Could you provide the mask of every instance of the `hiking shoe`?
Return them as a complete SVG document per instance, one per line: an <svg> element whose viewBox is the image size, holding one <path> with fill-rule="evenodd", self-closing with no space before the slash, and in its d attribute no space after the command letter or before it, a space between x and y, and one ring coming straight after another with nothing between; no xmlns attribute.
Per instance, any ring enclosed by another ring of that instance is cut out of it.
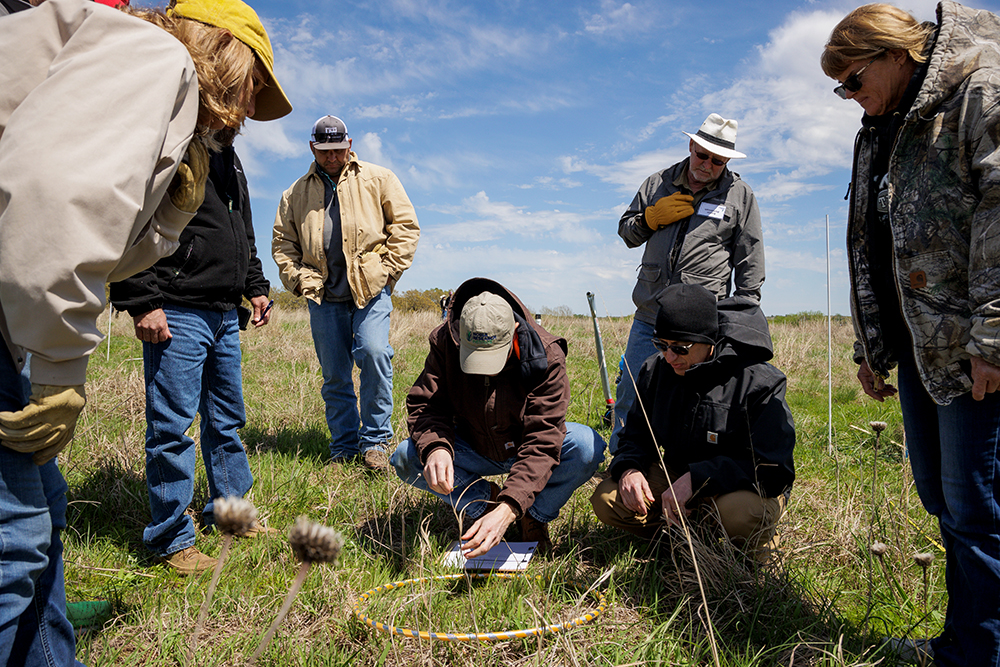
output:
<svg viewBox="0 0 1000 667"><path fill-rule="evenodd" d="M378 448L373 448L364 452L362 459L362 465L367 469L376 473L387 474L392 470L387 453L384 449Z"/></svg>
<svg viewBox="0 0 1000 667"><path fill-rule="evenodd" d="M213 569L217 562L217 560L200 552L196 547L192 546L158 558L159 561L180 574L185 575L189 575L196 574Z"/></svg>
<svg viewBox="0 0 1000 667"><path fill-rule="evenodd" d="M278 535L279 531L271 527L263 525L260 521L255 521L252 527L245 533L238 537L249 538L254 538Z"/></svg>
<svg viewBox="0 0 1000 667"><path fill-rule="evenodd" d="M914 664L931 665L934 658L934 653L930 638L915 639L907 637L887 637L882 644L882 648L887 652L894 655L899 660Z"/></svg>
<svg viewBox="0 0 1000 667"><path fill-rule="evenodd" d="M520 521L521 531L521 540L525 542L538 542L537 551L540 555L546 556L552 554L553 546L549 534L547 524L539 521L525 512Z"/></svg>

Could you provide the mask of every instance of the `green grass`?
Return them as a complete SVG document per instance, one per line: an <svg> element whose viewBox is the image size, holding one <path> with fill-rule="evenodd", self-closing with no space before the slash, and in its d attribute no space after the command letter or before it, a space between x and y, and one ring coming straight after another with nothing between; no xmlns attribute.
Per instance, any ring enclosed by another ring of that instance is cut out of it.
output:
<svg viewBox="0 0 1000 667"><path fill-rule="evenodd" d="M781 528L782 556L779 563L759 568L710 533L696 534L690 547L679 534L645 545L606 528L591 514L588 485L578 490L551 529L556 558L531 564L539 580L430 582L375 596L365 608L373 620L442 633L500 631L560 622L597 606L568 581L590 584L606 575L607 611L593 623L559 635L489 644L416 641L377 633L354 619L351 609L365 591L389 582L441 574L440 556L460 532L455 514L436 499L390 479L372 477L358 465L329 466L320 376L306 317L279 311L268 328L244 333L244 385L248 422L242 434L256 479L251 498L268 524L285 533L301 514L342 531L347 543L337 565L315 565L259 665L564 665L714 664L713 637L721 666L893 664L873 648L883 634L931 636L940 628L945 604L942 555L936 526L919 505L903 451L898 402L871 402L857 389L849 323L835 323L832 450L828 447L826 322L810 315L772 323L777 365L790 377L788 398L797 423L797 482ZM184 579L155 564L140 540L149 515L144 475L141 349L125 317L115 322L109 355L104 343L90 361L88 402L73 444L60 463L69 482L69 528L64 532L68 600L108 599L116 614L104 627L81 637L77 656L88 665L183 665L210 575ZM244 665L277 612L298 567L286 540L282 536L235 541L197 649L196 665ZM568 418L600 428L604 405L589 319L551 317L544 324L570 341L568 364L573 394ZM422 368L429 330L440 321L434 313L394 315L391 342L395 349L394 425L398 440L405 435L404 395ZM612 378L627 338L629 318L602 319L602 332ZM927 551L939 556L929 570L929 596L924 600L922 571L911 561L914 553ZM200 462L191 512L196 518L209 493ZM198 548L218 555L221 537L199 532ZM876 452L869 421L888 421ZM873 540L888 543L890 551L879 560L868 551Z"/></svg>

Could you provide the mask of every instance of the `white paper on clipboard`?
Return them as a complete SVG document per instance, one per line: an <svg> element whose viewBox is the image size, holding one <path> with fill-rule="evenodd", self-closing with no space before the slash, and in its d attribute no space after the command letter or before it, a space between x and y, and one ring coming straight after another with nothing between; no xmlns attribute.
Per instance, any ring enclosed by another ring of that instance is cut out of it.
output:
<svg viewBox="0 0 1000 667"><path fill-rule="evenodd" d="M443 565L468 570L520 571L526 569L537 548L537 542L502 542L481 556L473 559L468 559L462 554L459 541L455 541L448 552L444 554Z"/></svg>

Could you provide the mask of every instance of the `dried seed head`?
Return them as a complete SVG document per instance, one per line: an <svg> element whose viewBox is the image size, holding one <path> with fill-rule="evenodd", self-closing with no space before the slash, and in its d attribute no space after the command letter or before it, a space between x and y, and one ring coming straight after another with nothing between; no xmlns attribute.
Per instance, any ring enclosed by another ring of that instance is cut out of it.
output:
<svg viewBox="0 0 1000 667"><path fill-rule="evenodd" d="M311 521L304 517L298 517L290 532L289 541L296 556L301 562L331 562L335 561L342 549L344 541L341 535L331 528Z"/></svg>
<svg viewBox="0 0 1000 667"><path fill-rule="evenodd" d="M927 569L933 562L935 557L933 553L918 553L913 555L913 559L916 564L922 568Z"/></svg>
<svg viewBox="0 0 1000 667"><path fill-rule="evenodd" d="M244 498L229 497L215 499L213 506L213 512L216 524L221 532L241 536L246 534L257 522L258 512L252 503Z"/></svg>
<svg viewBox="0 0 1000 667"><path fill-rule="evenodd" d="M875 433L879 433L887 429L888 425L885 421L871 421L869 424L872 429Z"/></svg>
<svg viewBox="0 0 1000 667"><path fill-rule="evenodd" d="M875 542L870 545L870 552L875 555L881 558L889 549L888 545L882 542Z"/></svg>

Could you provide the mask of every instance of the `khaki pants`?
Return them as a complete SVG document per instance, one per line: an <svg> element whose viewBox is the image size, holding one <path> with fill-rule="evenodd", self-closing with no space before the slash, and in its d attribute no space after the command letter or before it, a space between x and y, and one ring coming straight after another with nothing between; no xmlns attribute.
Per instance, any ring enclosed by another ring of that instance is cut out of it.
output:
<svg viewBox="0 0 1000 667"><path fill-rule="evenodd" d="M742 490L702 500L702 505L713 504L727 536L736 544L743 546L753 553L777 547L776 525L783 513L786 501L784 496L773 498L764 498L753 492ZM662 510L661 496L669 487L667 476L658 464L647 470L646 478L655 499L644 516L637 514L623 505L618 497L618 484L611 478L605 479L593 492L591 502L596 516L604 523L627 531L643 538L652 539L665 523ZM679 477L671 472L671 480Z"/></svg>

